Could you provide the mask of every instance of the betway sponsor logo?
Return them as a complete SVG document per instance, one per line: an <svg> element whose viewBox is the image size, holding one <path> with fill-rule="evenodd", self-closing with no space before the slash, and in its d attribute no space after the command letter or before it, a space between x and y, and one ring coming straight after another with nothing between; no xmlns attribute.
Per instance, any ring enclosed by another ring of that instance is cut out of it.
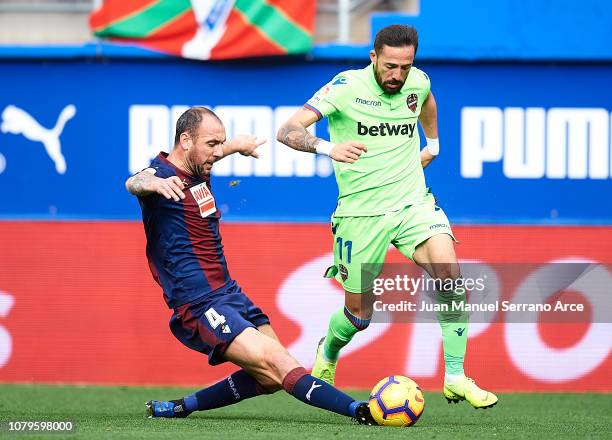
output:
<svg viewBox="0 0 612 440"><path fill-rule="evenodd" d="M551 179L606 179L612 176L611 148L609 133L612 123L610 113L604 108L528 108L464 107L461 112L461 175L466 178L481 178L486 163L503 162L503 174L510 179L536 179L545 177Z"/></svg>
<svg viewBox="0 0 612 440"><path fill-rule="evenodd" d="M385 136L408 135L411 139L415 133L416 123L406 124L397 124L381 123L377 125L368 126L359 122L357 124L357 129L358 135L381 136Z"/></svg>
<svg viewBox="0 0 612 440"><path fill-rule="evenodd" d="M328 177L334 172L329 157L298 152L276 141L276 131L300 106L282 106L274 108L266 106L219 106L212 108L225 124L228 139L238 134L254 134L269 140L258 149L261 158L255 159L236 154L224 158L214 165L212 174L217 176L296 177ZM179 116L190 107L185 106L145 105L132 105L129 110L129 171L134 173L148 166L151 160L161 151L168 151L173 145L176 122ZM314 135L316 129L314 124L307 130Z"/></svg>

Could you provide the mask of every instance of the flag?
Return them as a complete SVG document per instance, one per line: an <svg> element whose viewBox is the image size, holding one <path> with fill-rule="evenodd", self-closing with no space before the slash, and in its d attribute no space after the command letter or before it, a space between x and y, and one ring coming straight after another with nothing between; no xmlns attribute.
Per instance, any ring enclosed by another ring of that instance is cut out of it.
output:
<svg viewBox="0 0 612 440"><path fill-rule="evenodd" d="M134 44L166 53L193 59L229 59L247 57L294 54L305 53L311 48L315 17L316 0L105 0L99 9L95 10L90 17L90 27L96 37Z"/></svg>

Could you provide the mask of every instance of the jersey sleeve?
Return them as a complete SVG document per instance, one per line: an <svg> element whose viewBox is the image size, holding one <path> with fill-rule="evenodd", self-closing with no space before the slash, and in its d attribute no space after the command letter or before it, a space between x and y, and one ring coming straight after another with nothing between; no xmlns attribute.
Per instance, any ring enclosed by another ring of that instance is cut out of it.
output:
<svg viewBox="0 0 612 440"><path fill-rule="evenodd" d="M315 93L303 106L313 111L318 115L319 119L326 117L338 111L342 110L350 94L349 78L344 72L335 77L329 82Z"/></svg>

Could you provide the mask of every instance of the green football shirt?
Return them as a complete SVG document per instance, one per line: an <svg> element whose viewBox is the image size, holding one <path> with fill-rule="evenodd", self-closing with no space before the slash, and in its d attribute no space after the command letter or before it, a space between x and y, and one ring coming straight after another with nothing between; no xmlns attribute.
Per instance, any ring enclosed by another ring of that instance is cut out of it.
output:
<svg viewBox="0 0 612 440"><path fill-rule="evenodd" d="M379 215L405 207L423 199L426 193L425 179L420 160L420 142L417 124L422 105L430 90L430 81L427 75L413 66L399 94L388 95L380 88L374 76L372 64L361 70L348 70L337 75L314 95L305 105L320 116L328 118L331 143L354 141L362 142L368 149L354 164L332 161L339 192L337 208L334 215L338 217Z"/></svg>

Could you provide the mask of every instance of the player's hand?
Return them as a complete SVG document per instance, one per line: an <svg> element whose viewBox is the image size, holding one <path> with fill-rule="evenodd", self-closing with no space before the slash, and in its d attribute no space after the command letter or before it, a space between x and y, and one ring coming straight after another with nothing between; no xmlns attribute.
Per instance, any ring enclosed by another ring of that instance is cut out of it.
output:
<svg viewBox="0 0 612 440"><path fill-rule="evenodd" d="M178 201L185 198L185 195L182 190L183 190L185 186L179 177L173 176L166 178L160 178L152 176L154 178L150 180L150 185L149 190L163 196L167 199L173 199L174 201Z"/></svg>
<svg viewBox="0 0 612 440"><path fill-rule="evenodd" d="M230 140L227 144L230 153L237 152L245 156L250 156L255 158L259 158L259 155L256 149L268 140L264 138L259 138L254 135L238 135Z"/></svg>
<svg viewBox="0 0 612 440"><path fill-rule="evenodd" d="M350 163L354 163L364 152L367 152L367 147L363 144L358 142L352 141L348 141L343 143L337 144L331 149L330 153L330 157L334 160L340 162Z"/></svg>
<svg viewBox="0 0 612 440"><path fill-rule="evenodd" d="M425 148L421 150L420 155L420 161L423 169L424 168L425 168L437 157L433 155L426 149L428 148Z"/></svg>

